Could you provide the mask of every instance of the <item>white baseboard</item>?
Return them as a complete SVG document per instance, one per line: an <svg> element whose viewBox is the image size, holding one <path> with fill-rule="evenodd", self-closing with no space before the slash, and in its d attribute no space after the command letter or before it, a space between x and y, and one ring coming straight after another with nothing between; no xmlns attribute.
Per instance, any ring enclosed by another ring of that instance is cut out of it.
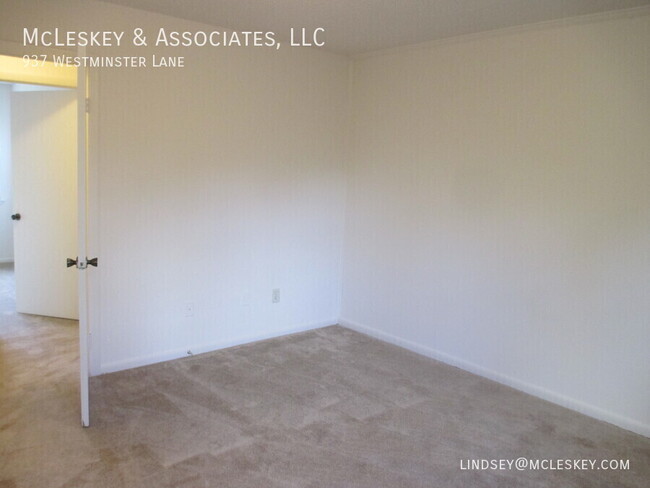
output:
<svg viewBox="0 0 650 488"><path fill-rule="evenodd" d="M0 258L0 264L11 263L13 263L14 262L14 258Z"/></svg>
<svg viewBox="0 0 650 488"><path fill-rule="evenodd" d="M311 323L271 332L241 337L234 339L216 343L204 344L199 344L144 356L102 364L100 368L100 374L105 374L138 367L181 358L188 357L187 350L191 350L193 355L205 353L240 345L311 330L337 324L337 319Z"/></svg>
<svg viewBox="0 0 650 488"><path fill-rule="evenodd" d="M563 395L520 379L499 373L471 362L434 349L372 328L341 317L338 323L342 326L403 348L497 382L586 415L612 424L650 438L650 425L617 414Z"/></svg>

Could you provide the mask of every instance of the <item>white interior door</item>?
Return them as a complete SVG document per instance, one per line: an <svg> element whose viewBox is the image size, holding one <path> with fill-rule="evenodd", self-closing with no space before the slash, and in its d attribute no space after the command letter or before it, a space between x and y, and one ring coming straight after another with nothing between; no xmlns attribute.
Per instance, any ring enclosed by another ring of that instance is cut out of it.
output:
<svg viewBox="0 0 650 488"><path fill-rule="evenodd" d="M73 319L79 319L77 273L66 269L66 258L77 256L77 206L77 94L75 90L12 92L11 113L12 156L14 191L14 214L20 214L20 220L14 220L14 242L16 289L16 308L17 312Z"/></svg>
<svg viewBox="0 0 650 488"><path fill-rule="evenodd" d="M79 342L80 358L80 382L81 422L83 427L90 427L89 383L89 349L90 327L88 307L87 254L87 230L88 196L87 176L88 170L87 144L88 138L88 115L87 111L88 91L87 71L83 68L77 68L77 75L76 106L77 150L76 171L77 195L76 203L77 215L77 223L78 275ZM78 48L78 56L85 56L85 48Z"/></svg>

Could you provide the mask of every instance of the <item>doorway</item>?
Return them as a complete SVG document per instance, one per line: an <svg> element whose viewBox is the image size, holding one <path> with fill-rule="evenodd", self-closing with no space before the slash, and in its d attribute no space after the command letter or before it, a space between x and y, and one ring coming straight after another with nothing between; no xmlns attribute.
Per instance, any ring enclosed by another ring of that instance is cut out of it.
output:
<svg viewBox="0 0 650 488"><path fill-rule="evenodd" d="M19 313L78 320L77 274L64 267L67 257L76 256L77 238L77 153L76 135L77 115L75 90L41 85L12 84L10 98L10 133L13 212L11 216L13 227L13 247L16 291L16 309Z"/></svg>
<svg viewBox="0 0 650 488"><path fill-rule="evenodd" d="M9 97L11 162L13 188L11 194L12 203L13 259L15 263L15 297L14 326L28 318L31 325L41 324L37 331L50 330L53 324L74 326L74 335L66 334L78 356L74 362L78 367L82 426L89 426L87 293L85 274L77 271L86 268L86 143L86 94L88 89L85 70L55 66L48 62L44 67L25 66L20 58L0 55L0 81L11 84ZM66 258L71 258L76 268L66 269ZM66 380L76 382L73 376Z"/></svg>

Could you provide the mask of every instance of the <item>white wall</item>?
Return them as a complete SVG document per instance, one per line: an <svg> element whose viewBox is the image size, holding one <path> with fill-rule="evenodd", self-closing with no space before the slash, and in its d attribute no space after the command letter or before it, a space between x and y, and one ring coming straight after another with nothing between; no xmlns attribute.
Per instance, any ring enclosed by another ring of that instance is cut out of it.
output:
<svg viewBox="0 0 650 488"><path fill-rule="evenodd" d="M147 50L146 54L186 55L186 68L177 70L145 69L104 69L94 75L91 99L91 185L98 200L91 203L99 238L89 251L98 256L100 267L88 272L102 284L94 301L99 313L93 322L92 351L94 373L116 370L214 348L336 322L339 315L343 208L343 189L349 60L340 56L309 49L291 49L285 46L281 50L222 48ZM52 5L38 1L9 6L0 31L14 41L19 40L22 26L120 30L141 27L153 33L160 27L197 30L207 26L101 3L65 1ZM111 55L143 54L142 50L132 48L106 51ZM273 288L281 288L281 303L270 303ZM192 303L193 317L184 316L187 303Z"/></svg>
<svg viewBox="0 0 650 488"><path fill-rule="evenodd" d="M10 117L10 106L11 84L0 84L0 263L13 262L13 221L9 218L13 212L11 176Z"/></svg>
<svg viewBox="0 0 650 488"><path fill-rule="evenodd" d="M345 241L342 323L650 436L650 53L650 15L591 22L572 22L482 35L372 56L355 63L354 150Z"/></svg>

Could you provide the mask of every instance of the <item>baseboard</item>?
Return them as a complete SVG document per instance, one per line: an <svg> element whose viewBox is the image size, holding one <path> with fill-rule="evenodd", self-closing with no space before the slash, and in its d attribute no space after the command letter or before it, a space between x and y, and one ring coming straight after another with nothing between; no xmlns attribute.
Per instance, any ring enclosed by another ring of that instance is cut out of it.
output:
<svg viewBox="0 0 650 488"><path fill-rule="evenodd" d="M230 340L215 343L203 344L199 344L167 351L159 353L102 364L100 368L100 374L105 374L162 362L181 358L188 357L187 351L191 350L193 355L205 353L240 345L311 330L337 324L336 318L329 320L305 324L267 333L262 333L254 335L244 336Z"/></svg>
<svg viewBox="0 0 650 488"><path fill-rule="evenodd" d="M637 433L646 437L650 437L650 425L637 421L580 401L513 377L496 372L471 362L417 343L372 328L347 319L341 318L338 323L342 326L397 346L489 379L586 415L615 425L624 429Z"/></svg>
<svg viewBox="0 0 650 488"><path fill-rule="evenodd" d="M14 263L14 258L0 258L0 264L10 263Z"/></svg>

